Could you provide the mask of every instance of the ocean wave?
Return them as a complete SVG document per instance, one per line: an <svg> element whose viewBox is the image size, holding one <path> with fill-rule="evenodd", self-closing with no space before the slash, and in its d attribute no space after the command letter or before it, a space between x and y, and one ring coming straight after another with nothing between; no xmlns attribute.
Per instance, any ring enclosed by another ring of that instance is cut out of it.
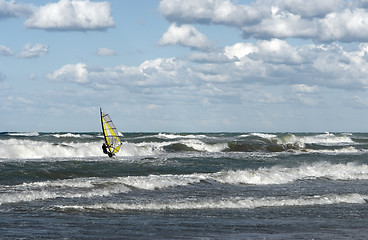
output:
<svg viewBox="0 0 368 240"><path fill-rule="evenodd" d="M245 138L250 136L250 134L240 134L242 135L238 135L237 138Z"/></svg>
<svg viewBox="0 0 368 240"><path fill-rule="evenodd" d="M277 135L273 134L259 133L252 133L249 135L254 136L266 139L272 139L277 138Z"/></svg>
<svg viewBox="0 0 368 240"><path fill-rule="evenodd" d="M67 158L74 157L82 157L101 156L102 152L100 143L95 142L79 143L69 143L65 142L55 143L43 141L22 140L18 139L10 139L6 140L0 140L0 158L5 159L27 159L50 158L54 158L63 157Z"/></svg>
<svg viewBox="0 0 368 240"><path fill-rule="evenodd" d="M300 147L305 147L306 144L314 144L328 146L345 145L356 144L348 134L344 134L336 136L335 134L327 133L323 133L325 134L320 134L308 136L297 136L293 134L287 134L276 138L276 142L280 144L299 144Z"/></svg>
<svg viewBox="0 0 368 240"><path fill-rule="evenodd" d="M300 180L324 178L324 179L337 180L364 180L368 179L368 165L359 165L354 163L340 164L333 164L326 162L321 162L309 165L302 165L298 167L291 168L276 166L269 168L262 168L255 170L236 170L221 172L214 174L213 179L224 184L236 184L259 185L286 184Z"/></svg>
<svg viewBox="0 0 368 240"><path fill-rule="evenodd" d="M81 198L102 197L130 191L130 189L120 184L108 184L109 180L101 178L80 178L78 179L72 179L49 181L41 182L25 183L13 186L0 186L0 192L5 188L7 189L2 192L8 192L1 195L0 201L0 205L10 203L27 202L60 198Z"/></svg>
<svg viewBox="0 0 368 240"><path fill-rule="evenodd" d="M56 138L82 138L82 134L81 136L81 134L65 133L66 134L55 134L51 135L54 136ZM92 136L84 135L83 136L84 137L90 137Z"/></svg>
<svg viewBox="0 0 368 240"><path fill-rule="evenodd" d="M332 194L317 196L304 196L299 198L275 197L253 198L254 197L245 198L213 199L209 199L198 201L190 201L186 200L182 201L154 202L132 203L102 203L86 205L55 205L53 208L60 211L74 210L83 211L125 211L129 210L142 211L182 210L218 209L244 209L267 208L285 207L306 206L331 205L332 204L366 204L366 200L368 196L355 193L350 194Z"/></svg>
<svg viewBox="0 0 368 240"><path fill-rule="evenodd" d="M364 150L359 150L351 146L341 148L325 149L301 148L297 145L287 144L258 144L243 142L234 142L206 143L202 141L194 139L164 142L148 142L134 143L124 142L120 150L115 156L119 157L150 156L160 155L172 152L196 152L213 153L236 152L245 152L243 153L254 152L277 153L288 152L291 154L307 153L334 154L360 154ZM38 141L14 139L0 140L0 159L31 159L54 158L75 158L98 157L104 156L101 149L102 142L56 142Z"/></svg>
<svg viewBox="0 0 368 240"><path fill-rule="evenodd" d="M197 183L206 178L206 175L198 174L191 174L189 175L160 175L138 176L133 176L110 178L83 178L59 180L40 182L25 183L13 186L0 185L0 191L9 192L2 194L0 201L0 205L4 204L22 202L27 202L59 198L85 198L110 196L116 194L128 192L133 189L154 190L171 187L184 186L193 183Z"/></svg>
<svg viewBox="0 0 368 240"><path fill-rule="evenodd" d="M125 192L129 191L129 189L121 187L114 187L116 188L102 189L94 189L87 191L74 192L70 191L63 191L59 189L58 191L43 190L30 190L23 192L2 194L2 198L0 200L0 205L12 203L24 202L28 202L40 200L46 200L60 198L83 198L102 197Z"/></svg>
<svg viewBox="0 0 368 240"><path fill-rule="evenodd" d="M337 149L321 149L317 150L311 149L304 149L304 152L309 153L320 153L329 155L346 154L356 154L364 152L362 151L364 150L359 150L352 146L348 146L350 147L345 147Z"/></svg>
<svg viewBox="0 0 368 240"><path fill-rule="evenodd" d="M195 134L197 135L191 134L180 134L160 133L152 137L156 137L164 139L194 139L207 138L207 136L202 134Z"/></svg>
<svg viewBox="0 0 368 240"><path fill-rule="evenodd" d="M136 189L141 190L155 191L167 188L173 188L206 182L208 184L250 185L270 185L289 184L296 181L323 179L334 181L339 181L368 180L368 165L360 165L352 163L342 164L333 164L325 162L318 163L291 168L277 166L269 168L260 168L256 170L247 169L243 170L234 170L211 173L173 174L156 175L152 174L147 176L131 176L107 178L102 178L96 177L58 180L39 182L25 183L11 186L3 185L0 186L0 191L4 192L0 200L0 204L12 203L24 201L30 201L60 198L85 198L110 196L114 194L125 193Z"/></svg>
<svg viewBox="0 0 368 240"><path fill-rule="evenodd" d="M201 134L197 135L193 134L188 135L159 133L158 135L146 134L137 140L136 136L123 138L124 142L120 150L116 155L120 157L143 156L150 156L176 152L203 152L207 153L250 152L278 153L287 152L291 154L307 153L336 154L355 154L364 152L363 145L356 142L357 136L346 134L337 135L329 133L312 135L277 134L254 133L247 135L219 134L206 136ZM102 141L102 136L95 133L91 134L68 133L54 133L46 134L42 133L41 135L36 137L13 136L0 138L0 159L24 159L47 158L93 157L104 156L101 149ZM164 136L165 140L160 140L157 136Z"/></svg>
<svg viewBox="0 0 368 240"><path fill-rule="evenodd" d="M23 133L7 133L7 135L12 136L20 136L29 137L37 136L41 135L37 132L25 132Z"/></svg>

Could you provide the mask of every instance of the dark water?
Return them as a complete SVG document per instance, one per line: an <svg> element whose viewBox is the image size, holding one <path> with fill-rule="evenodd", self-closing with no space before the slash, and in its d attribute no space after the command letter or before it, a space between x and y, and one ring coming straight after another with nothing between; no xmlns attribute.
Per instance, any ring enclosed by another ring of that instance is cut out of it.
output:
<svg viewBox="0 0 368 240"><path fill-rule="evenodd" d="M126 133L122 138L124 143L116 158L110 159L103 155L101 147L104 138L98 133L0 133L0 235L4 239L226 239L365 239L367 235L368 163L368 134L362 133L214 133Z"/></svg>

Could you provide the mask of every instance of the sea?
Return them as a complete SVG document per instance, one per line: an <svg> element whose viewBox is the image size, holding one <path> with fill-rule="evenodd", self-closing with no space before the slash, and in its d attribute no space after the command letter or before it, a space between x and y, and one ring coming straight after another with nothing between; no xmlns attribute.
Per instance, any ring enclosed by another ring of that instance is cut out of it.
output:
<svg viewBox="0 0 368 240"><path fill-rule="evenodd" d="M367 239L368 232L368 133L262 133L258 132L230 133L120 133L123 144L120 150L113 159L102 153L101 147L104 139L101 133L89 132L47 132L1 132L0 137L0 239L336 239Z"/></svg>

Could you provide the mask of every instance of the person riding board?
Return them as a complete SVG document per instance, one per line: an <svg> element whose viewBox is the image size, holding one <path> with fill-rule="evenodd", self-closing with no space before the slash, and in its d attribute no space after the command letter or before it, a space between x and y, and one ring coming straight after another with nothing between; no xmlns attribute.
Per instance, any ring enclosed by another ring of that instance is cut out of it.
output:
<svg viewBox="0 0 368 240"><path fill-rule="evenodd" d="M112 157L113 155L109 150L108 152L108 147L110 146L108 146L104 143L103 142L102 149L104 154L108 154L109 157Z"/></svg>

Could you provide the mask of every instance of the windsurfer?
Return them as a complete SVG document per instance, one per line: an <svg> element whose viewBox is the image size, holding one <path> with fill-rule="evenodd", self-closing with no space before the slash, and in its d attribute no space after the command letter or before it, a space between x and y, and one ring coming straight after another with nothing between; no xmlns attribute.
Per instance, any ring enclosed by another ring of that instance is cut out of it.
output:
<svg viewBox="0 0 368 240"><path fill-rule="evenodd" d="M104 154L108 154L107 147L107 146L104 142L102 146L103 152Z"/></svg>
<svg viewBox="0 0 368 240"><path fill-rule="evenodd" d="M114 155L110 152L109 152L107 148L109 147L104 143L103 142L102 149L104 154L108 154L109 157L112 157Z"/></svg>

